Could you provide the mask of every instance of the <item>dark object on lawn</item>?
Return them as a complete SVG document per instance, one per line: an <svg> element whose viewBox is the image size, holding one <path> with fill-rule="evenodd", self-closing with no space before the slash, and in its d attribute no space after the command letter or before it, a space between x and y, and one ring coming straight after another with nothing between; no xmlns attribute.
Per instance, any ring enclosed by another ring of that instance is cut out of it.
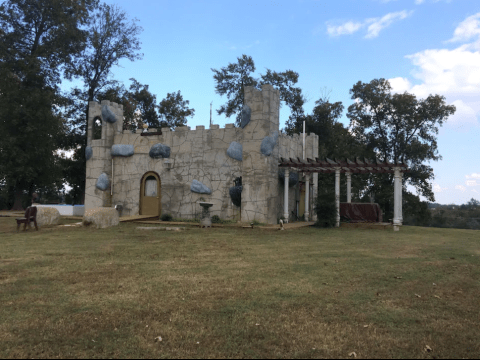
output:
<svg viewBox="0 0 480 360"><path fill-rule="evenodd" d="M36 219L37 211L37 207L35 206L30 206L32 207L27 207L24 218L16 218L17 224L17 231L19 230L21 223L25 224L23 230L25 231L27 226L30 222L34 222L35 228L38 232L37 220Z"/></svg>
<svg viewBox="0 0 480 360"><path fill-rule="evenodd" d="M173 219L172 215L170 214L166 214L168 213L161 215L160 220L163 221L172 221Z"/></svg>
<svg viewBox="0 0 480 360"><path fill-rule="evenodd" d="M378 203L340 203L340 214L341 218L345 221L352 222L383 222L383 217L381 209Z"/></svg>

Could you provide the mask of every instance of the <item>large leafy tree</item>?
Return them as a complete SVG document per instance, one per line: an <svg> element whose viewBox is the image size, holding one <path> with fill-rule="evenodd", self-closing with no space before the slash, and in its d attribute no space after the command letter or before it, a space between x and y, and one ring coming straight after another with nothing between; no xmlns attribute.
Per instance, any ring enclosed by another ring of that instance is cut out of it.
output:
<svg viewBox="0 0 480 360"><path fill-rule="evenodd" d="M305 121L305 130L307 134L314 133L319 136L319 157L342 160L346 158L364 157L371 158L373 154L373 151L356 139L340 121L344 108L342 102L331 102L328 95L324 94L315 102L315 106L311 114L291 118L287 121L285 130L288 135L303 132L303 121ZM359 194L364 190L367 178L365 175L357 175L352 178L352 196L355 201L360 201ZM335 178L330 174L320 174L318 178L319 184L319 188L327 189L327 191L333 191ZM346 194L342 192L341 201L346 201Z"/></svg>
<svg viewBox="0 0 480 360"><path fill-rule="evenodd" d="M195 109L191 109L188 107L189 101L184 99L179 90L178 92L168 93L165 99L160 102L158 110L161 117L160 126L163 127L168 127L172 129L176 127L186 125L187 121L187 117L194 117Z"/></svg>
<svg viewBox="0 0 480 360"><path fill-rule="evenodd" d="M94 0L77 1L71 0L9 0L0 5L0 134L0 170L9 193L14 193L14 209L22 209L21 198L25 191L32 192L37 188L48 186L59 182L58 159L55 154L64 127L57 109L64 101L58 90L62 72L82 49L86 33L81 28L87 21L89 13L96 4Z"/></svg>
<svg viewBox="0 0 480 360"><path fill-rule="evenodd" d="M432 190L431 182L434 178L433 168L424 162L442 160L438 150L437 139L438 129L456 111L455 106L446 104L444 96L436 95L431 95L424 99L418 100L415 95L406 92L402 94L393 94L388 80L382 79L375 79L368 83L357 82L350 91L352 97L355 101L348 109L347 116L350 120L350 129L356 138L375 151L376 155L383 160L406 162L412 170L404 175L404 192L406 184L414 186L418 195L422 195L430 201L434 201L434 194ZM371 176L370 189L375 193L377 201L383 203L387 213L392 212L392 190L393 176L377 176Z"/></svg>
<svg viewBox="0 0 480 360"><path fill-rule="evenodd" d="M291 117L295 117L303 115L303 105L305 101L300 88L292 86L298 82L299 74L291 70L279 73L266 69L266 74L260 75L260 79L256 79L252 75L255 71L255 65L252 57L245 55L237 58L237 63L229 63L227 67L223 67L219 70L215 69L211 69L214 73L215 87L216 93L220 95L226 95L228 100L226 104L222 105L217 111L218 115L225 114L226 118L236 114L236 124L239 125L241 121L241 113L244 103L244 86L253 86L259 89L265 84L270 84L280 91L280 100L285 102L290 108L292 113Z"/></svg>
<svg viewBox="0 0 480 360"><path fill-rule="evenodd" d="M116 5L100 4L95 10L86 29L87 34L86 45L82 53L68 70L68 75L78 77L83 80L87 101L94 101L98 92L117 82L110 78L112 68L118 64L120 60L125 59L132 61L137 60L142 58L143 54L139 53L141 43L138 38L139 34L144 30L136 24L137 19L129 20L127 14Z"/></svg>
<svg viewBox="0 0 480 360"><path fill-rule="evenodd" d="M110 92L112 96L112 89L122 87L111 76L111 69L118 64L120 60L125 59L132 61L142 58L143 54L139 52L141 44L138 37L142 30L136 19L130 20L125 12L115 5L100 4L96 6L85 28L86 33L85 46L80 54L68 65L66 75L70 78L80 78L83 82L83 89L73 89L70 99L70 111L73 115L69 119L69 125L74 130L70 132L69 147L76 152L70 162L76 162L68 164L68 158L65 162L65 177L69 179L70 186L76 189L74 199L79 202L83 201L83 195L78 196L78 189L84 189L85 183L85 154L88 105L88 101L100 100L101 95Z"/></svg>

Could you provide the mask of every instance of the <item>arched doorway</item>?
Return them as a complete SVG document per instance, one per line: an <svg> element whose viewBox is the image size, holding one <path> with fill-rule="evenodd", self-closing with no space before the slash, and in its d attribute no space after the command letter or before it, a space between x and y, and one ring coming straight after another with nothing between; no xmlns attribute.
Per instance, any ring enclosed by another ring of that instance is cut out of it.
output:
<svg viewBox="0 0 480 360"><path fill-rule="evenodd" d="M144 215L161 216L161 183L160 178L158 174L154 172L148 172L143 175L141 182L140 193L140 215Z"/></svg>

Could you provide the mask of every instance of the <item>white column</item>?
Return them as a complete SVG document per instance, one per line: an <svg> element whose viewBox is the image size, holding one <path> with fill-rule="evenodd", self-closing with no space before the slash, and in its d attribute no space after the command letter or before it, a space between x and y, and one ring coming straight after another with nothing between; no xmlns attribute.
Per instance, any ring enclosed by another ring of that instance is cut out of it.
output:
<svg viewBox="0 0 480 360"><path fill-rule="evenodd" d="M398 231L401 224L401 215L402 209L401 205L402 199L402 188L400 168L396 167L394 169L394 212L393 225L394 231Z"/></svg>
<svg viewBox="0 0 480 360"><path fill-rule="evenodd" d="M287 167L285 170L284 190L284 215L283 215L285 219L284 222L287 223L288 223L289 214L288 207L288 200L289 180L289 170Z"/></svg>
<svg viewBox="0 0 480 360"><path fill-rule="evenodd" d="M310 190L309 192L310 184L310 174L306 174L305 181L306 179L305 184L306 187L305 192L305 210L304 214L305 218L305 221L309 222L309 196Z"/></svg>
<svg viewBox="0 0 480 360"><path fill-rule="evenodd" d="M347 179L347 203L351 203L351 173L349 172L346 173Z"/></svg>
<svg viewBox="0 0 480 360"><path fill-rule="evenodd" d="M336 227L340 227L340 168L335 168L335 193L336 213Z"/></svg>

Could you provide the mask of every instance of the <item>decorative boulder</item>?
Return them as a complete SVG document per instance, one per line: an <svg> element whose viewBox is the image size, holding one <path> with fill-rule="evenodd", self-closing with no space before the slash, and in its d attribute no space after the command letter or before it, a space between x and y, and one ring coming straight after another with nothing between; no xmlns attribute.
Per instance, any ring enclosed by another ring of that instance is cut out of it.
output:
<svg viewBox="0 0 480 360"><path fill-rule="evenodd" d="M93 154L93 151L91 146L87 146L85 149L85 156L87 161L92 158Z"/></svg>
<svg viewBox="0 0 480 360"><path fill-rule="evenodd" d="M242 158L243 147L242 144L239 143L234 141L235 142L232 142L227 150L227 155L232 158L236 160L240 161L244 160Z"/></svg>
<svg viewBox="0 0 480 360"><path fill-rule="evenodd" d="M266 156L270 156L272 153L277 141L279 135L277 131L274 134L270 136L266 136L262 141L260 150L262 154Z"/></svg>
<svg viewBox="0 0 480 360"><path fill-rule="evenodd" d="M235 187L230 187L229 192L232 202L235 206L240 207L241 205L241 195L243 188L243 186L233 186Z"/></svg>
<svg viewBox="0 0 480 360"><path fill-rule="evenodd" d="M132 145L116 144L118 145L113 145L111 149L111 156L113 157L117 156L124 157L129 157L134 155L134 146Z"/></svg>
<svg viewBox="0 0 480 360"><path fill-rule="evenodd" d="M103 105L101 111L102 115L102 119L110 123L114 123L117 121L116 116L113 111L112 111L108 105Z"/></svg>
<svg viewBox="0 0 480 360"><path fill-rule="evenodd" d="M100 229L119 225L119 216L117 211L115 208L99 207L97 208L93 208L86 211L82 222L84 226L89 226L91 225L98 229Z"/></svg>
<svg viewBox="0 0 480 360"><path fill-rule="evenodd" d="M157 143L150 148L149 155L150 157L155 159L168 158L170 157L170 152L171 150L169 146L164 145L160 143Z"/></svg>
<svg viewBox="0 0 480 360"><path fill-rule="evenodd" d="M202 183L197 180L193 180L191 186L191 191L196 193L205 194L211 194L211 189L206 186Z"/></svg>
<svg viewBox="0 0 480 360"><path fill-rule="evenodd" d="M102 173L98 178L96 183L96 187L100 190L102 191L106 191L109 188L110 184L108 177L109 176L105 173Z"/></svg>
<svg viewBox="0 0 480 360"><path fill-rule="evenodd" d="M249 106L248 105L244 105L241 114L241 122L240 127L243 128L250 122L251 116L251 110Z"/></svg>
<svg viewBox="0 0 480 360"><path fill-rule="evenodd" d="M46 207L37 207L37 224L39 227L47 225L57 225L59 222L60 218L60 214L58 210L54 208Z"/></svg>
<svg viewBox="0 0 480 360"><path fill-rule="evenodd" d="M289 175L289 187L295 186L298 183L299 179L298 173L290 172ZM281 184L284 185L285 177L285 170L279 170L279 173L278 173Z"/></svg>

